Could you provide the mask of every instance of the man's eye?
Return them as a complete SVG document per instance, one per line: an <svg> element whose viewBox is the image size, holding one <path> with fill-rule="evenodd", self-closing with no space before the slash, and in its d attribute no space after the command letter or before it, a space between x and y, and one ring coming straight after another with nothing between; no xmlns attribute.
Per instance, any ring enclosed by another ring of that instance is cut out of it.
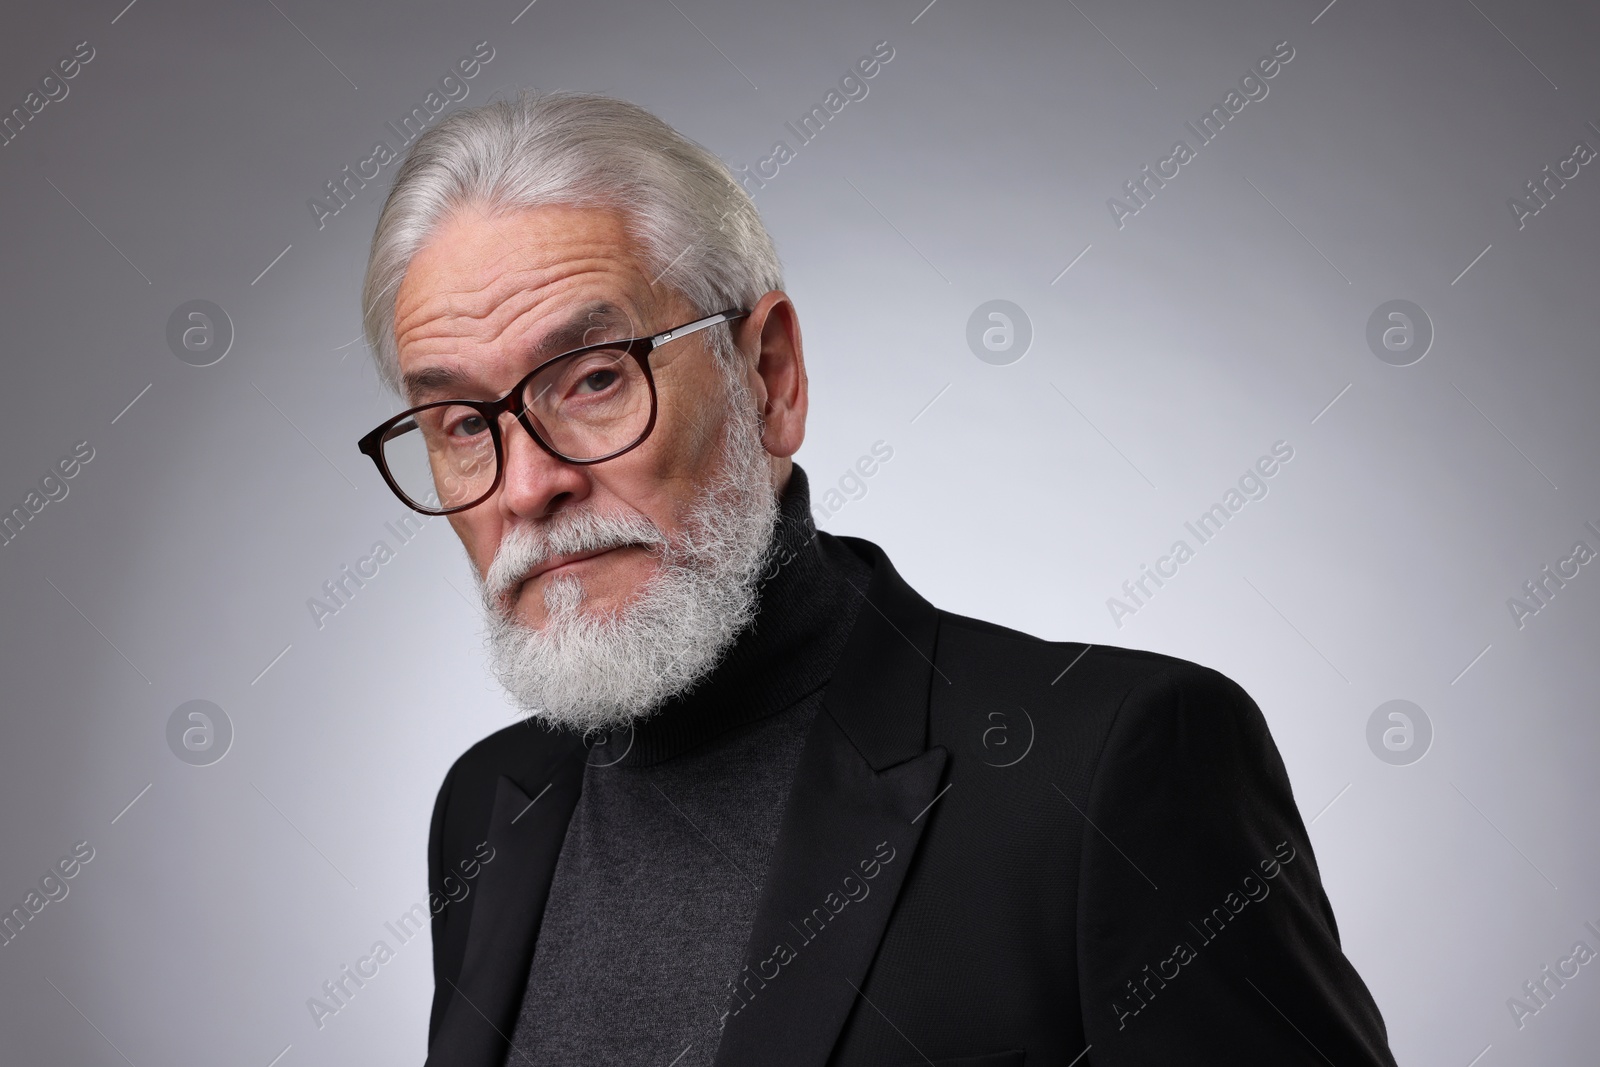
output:
<svg viewBox="0 0 1600 1067"><path fill-rule="evenodd" d="M487 426L486 420L480 415L473 414L465 417L456 422L451 428L450 435L457 437L470 437L486 432Z"/></svg>
<svg viewBox="0 0 1600 1067"><path fill-rule="evenodd" d="M591 371L580 380L576 391L580 393L596 393L601 392L608 388L614 383L618 376L616 371L608 369Z"/></svg>

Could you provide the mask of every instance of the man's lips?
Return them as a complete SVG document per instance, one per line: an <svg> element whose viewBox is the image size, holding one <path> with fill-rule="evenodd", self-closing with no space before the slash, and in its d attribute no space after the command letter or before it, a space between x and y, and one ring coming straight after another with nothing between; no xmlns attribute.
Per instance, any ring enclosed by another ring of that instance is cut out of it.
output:
<svg viewBox="0 0 1600 1067"><path fill-rule="evenodd" d="M529 572L523 579L518 588L542 575L562 567L597 557L612 551L621 546L613 547L555 557Z"/></svg>

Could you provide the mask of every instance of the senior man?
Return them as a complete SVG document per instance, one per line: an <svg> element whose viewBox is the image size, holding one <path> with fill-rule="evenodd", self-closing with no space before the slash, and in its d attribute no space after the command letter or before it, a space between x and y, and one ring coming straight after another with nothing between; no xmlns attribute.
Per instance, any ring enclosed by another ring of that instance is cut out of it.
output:
<svg viewBox="0 0 1600 1067"><path fill-rule="evenodd" d="M429 1064L883 1065L1392 1064L1379 1011L1345 956L1285 771L1256 704L1222 674L1169 656L1036 638L934 608L905 583L877 544L816 531L799 450L809 407L800 329L771 241L751 201L716 157L636 106L596 95L530 93L452 114L414 144L376 226L365 287L366 328L383 376L410 405L360 441L392 488L416 510L448 516L479 580L494 671L528 717L478 743L453 764L436 798L429 845L430 888L489 845L472 894L433 915L435 992L429 1032Z"/></svg>

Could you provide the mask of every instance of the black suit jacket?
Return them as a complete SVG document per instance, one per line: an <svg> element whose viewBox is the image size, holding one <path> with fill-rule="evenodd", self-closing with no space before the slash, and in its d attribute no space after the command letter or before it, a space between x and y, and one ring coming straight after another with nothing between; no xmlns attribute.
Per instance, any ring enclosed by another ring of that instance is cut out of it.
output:
<svg viewBox="0 0 1600 1067"><path fill-rule="evenodd" d="M854 552L875 568L863 606L802 753L751 932L739 994L728 1003L716 1064L861 1067L891 1064L981 1065L1392 1064L1381 1015L1345 956L1285 770L1258 708L1240 687L1215 671L1163 655L1040 639L934 608L906 584L874 543L819 533L822 552ZM587 750L570 735L520 723L479 742L454 764L437 796L428 848L431 887L488 841L493 851L464 897L433 916L435 990L428 1063L440 1067L489 1067L506 1061L557 857L581 786ZM684 1006L716 1018L716 1006Z"/></svg>

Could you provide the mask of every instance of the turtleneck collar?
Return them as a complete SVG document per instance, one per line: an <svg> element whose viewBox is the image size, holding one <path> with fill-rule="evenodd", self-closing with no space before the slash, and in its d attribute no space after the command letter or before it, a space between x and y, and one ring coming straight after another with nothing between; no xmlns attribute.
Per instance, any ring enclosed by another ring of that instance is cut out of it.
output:
<svg viewBox="0 0 1600 1067"><path fill-rule="evenodd" d="M870 565L848 553L823 553L811 515L808 477L798 464L792 464L789 480L780 495L778 520L767 552L767 565L757 591L757 611L754 621L741 631L716 667L689 691L670 698L662 708L630 730L619 730L595 746L588 760L592 764L642 767L668 760L723 733L781 712L826 683L846 642L871 574Z"/></svg>

